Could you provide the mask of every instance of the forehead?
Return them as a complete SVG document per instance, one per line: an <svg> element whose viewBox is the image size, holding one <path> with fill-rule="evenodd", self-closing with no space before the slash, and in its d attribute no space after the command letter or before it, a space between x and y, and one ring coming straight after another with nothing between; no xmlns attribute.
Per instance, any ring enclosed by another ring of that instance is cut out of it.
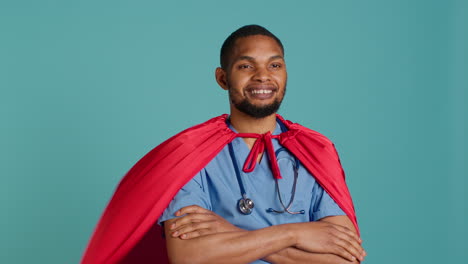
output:
<svg viewBox="0 0 468 264"><path fill-rule="evenodd" d="M275 56L279 55L284 56L283 52L280 46L275 39L267 36L259 35L255 35L253 36L243 37L236 40L235 44L232 51L231 59L235 59L241 56L249 56L254 58L258 58Z"/></svg>

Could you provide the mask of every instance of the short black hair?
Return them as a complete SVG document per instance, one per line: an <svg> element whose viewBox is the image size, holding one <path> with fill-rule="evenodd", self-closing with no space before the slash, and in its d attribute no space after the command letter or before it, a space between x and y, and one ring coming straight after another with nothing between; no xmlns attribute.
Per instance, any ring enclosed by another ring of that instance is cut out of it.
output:
<svg viewBox="0 0 468 264"><path fill-rule="evenodd" d="M257 25L247 25L238 29L231 34L224 42L221 48L220 56L220 60L221 68L226 69L229 63L229 56L232 50L237 39L250 36L259 35L267 36L273 38L277 42L281 49L284 54L284 48L280 40L272 33L265 28L261 26Z"/></svg>

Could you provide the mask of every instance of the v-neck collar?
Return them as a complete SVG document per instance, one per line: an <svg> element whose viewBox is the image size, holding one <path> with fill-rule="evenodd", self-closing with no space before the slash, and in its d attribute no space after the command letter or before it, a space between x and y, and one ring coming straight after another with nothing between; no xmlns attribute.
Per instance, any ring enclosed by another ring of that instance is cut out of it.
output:
<svg viewBox="0 0 468 264"><path fill-rule="evenodd" d="M251 150L250 148L249 150L247 143L242 139L244 138L237 138L232 141L232 143L234 146L235 151L236 161L240 169L242 166L247 158ZM263 153L262 157L259 163L257 163L257 167L259 165L264 168L268 167L269 169L268 158L265 157L266 153ZM281 126L279 123L281 121L276 120L276 125L272 135L278 135L283 132L282 131ZM234 133L238 133L231 123L229 117L226 120L226 125L227 123L229 129L233 131Z"/></svg>

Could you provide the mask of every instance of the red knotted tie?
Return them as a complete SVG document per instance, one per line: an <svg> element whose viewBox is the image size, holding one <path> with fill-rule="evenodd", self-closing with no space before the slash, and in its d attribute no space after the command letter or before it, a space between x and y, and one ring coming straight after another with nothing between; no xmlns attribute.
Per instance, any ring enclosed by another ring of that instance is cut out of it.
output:
<svg viewBox="0 0 468 264"><path fill-rule="evenodd" d="M273 176L277 179L282 179L279 167L277 161L274 149L272 142L272 138L279 138L279 135L273 135L269 132L268 132L264 134L248 133L238 133L236 137L251 138L257 138L244 164L243 169L244 172L251 172L254 170L257 163L257 158L259 154L264 152L266 147L267 154L269 159L271 169Z"/></svg>

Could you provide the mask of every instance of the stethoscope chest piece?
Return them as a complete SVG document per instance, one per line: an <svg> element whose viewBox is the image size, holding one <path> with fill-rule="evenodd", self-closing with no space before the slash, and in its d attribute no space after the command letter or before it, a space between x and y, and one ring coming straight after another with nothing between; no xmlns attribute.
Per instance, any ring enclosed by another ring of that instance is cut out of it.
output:
<svg viewBox="0 0 468 264"><path fill-rule="evenodd" d="M250 199L245 196L243 196L243 198L239 200L238 205L238 207L241 213L245 214L243 215L248 215L252 213L252 209L254 208L254 202Z"/></svg>

